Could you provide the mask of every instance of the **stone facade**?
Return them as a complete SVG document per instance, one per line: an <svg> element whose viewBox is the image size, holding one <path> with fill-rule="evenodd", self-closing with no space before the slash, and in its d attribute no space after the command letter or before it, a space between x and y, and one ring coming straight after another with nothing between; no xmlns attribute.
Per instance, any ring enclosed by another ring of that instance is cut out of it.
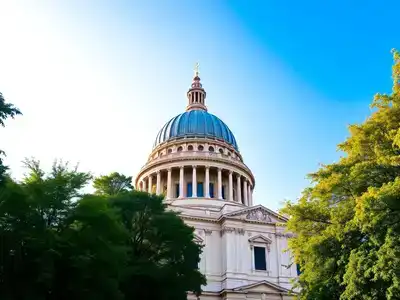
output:
<svg viewBox="0 0 400 300"><path fill-rule="evenodd" d="M196 72L192 85L187 94L189 102L187 111L201 111L200 118L192 121L193 115L185 115L186 121L177 125L167 123L160 132L148 160L135 179L135 187L143 191L164 195L169 209L179 212L186 223L195 228L195 241L203 246L199 269L207 277L207 285L203 287L203 292L199 299L292 299L292 282L297 276L296 266L292 262L290 252L286 251L290 234L285 231L286 218L260 205L254 205L253 194L255 179L250 169L245 165L232 134L223 122L212 115L213 129L222 128L213 135L203 129L210 125L199 122L208 115L205 103L206 94ZM189 294L187 299L196 299L194 295Z"/></svg>

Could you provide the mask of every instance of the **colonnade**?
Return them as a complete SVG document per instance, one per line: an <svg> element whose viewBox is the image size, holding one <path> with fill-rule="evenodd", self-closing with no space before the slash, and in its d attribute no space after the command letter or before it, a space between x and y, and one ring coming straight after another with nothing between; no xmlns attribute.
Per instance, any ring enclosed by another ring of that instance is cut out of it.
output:
<svg viewBox="0 0 400 300"><path fill-rule="evenodd" d="M217 179L216 184L217 188L216 193L213 198L222 200L225 198L226 200L238 202L250 207L253 203L252 194L253 188L251 182L245 177L238 173L228 169L212 167L211 168L217 170ZM191 182L192 184L191 197L198 198L198 194L200 194L205 198L211 198L210 192L210 166L203 166L191 165ZM139 184L139 189L153 194L153 178L155 174L156 185L156 194L160 195L162 193L161 178L161 172L167 172L166 194L166 198L170 199L174 198L173 191L172 172L172 168L166 168L168 169L159 170L142 178ZM188 166L179 166L179 198L188 198L184 195L185 177ZM197 177L200 167L204 173L204 190L201 194L197 192L198 182ZM228 182L227 187L225 187L225 197L223 197L223 173L225 177L228 172ZM234 178L236 179L236 183L234 183ZM233 193L235 187L235 195ZM226 192L226 188L228 189L227 194Z"/></svg>

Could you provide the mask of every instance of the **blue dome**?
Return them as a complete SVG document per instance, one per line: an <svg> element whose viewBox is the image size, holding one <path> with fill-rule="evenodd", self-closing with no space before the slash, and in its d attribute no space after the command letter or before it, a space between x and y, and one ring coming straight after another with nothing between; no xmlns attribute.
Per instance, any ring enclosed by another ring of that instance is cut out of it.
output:
<svg viewBox="0 0 400 300"><path fill-rule="evenodd" d="M177 138L190 137L201 137L222 140L232 146L238 151L238 147L234 135L224 122L214 115L202 110L191 110L176 116L166 123L159 132L154 143L154 148L160 144Z"/></svg>

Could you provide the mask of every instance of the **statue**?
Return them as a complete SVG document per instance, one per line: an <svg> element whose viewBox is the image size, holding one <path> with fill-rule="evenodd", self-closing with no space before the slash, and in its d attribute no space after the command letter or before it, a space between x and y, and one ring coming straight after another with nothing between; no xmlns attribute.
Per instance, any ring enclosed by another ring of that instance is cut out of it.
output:
<svg viewBox="0 0 400 300"><path fill-rule="evenodd" d="M199 63L197 62L195 66L194 72L195 70L195 76L199 76Z"/></svg>

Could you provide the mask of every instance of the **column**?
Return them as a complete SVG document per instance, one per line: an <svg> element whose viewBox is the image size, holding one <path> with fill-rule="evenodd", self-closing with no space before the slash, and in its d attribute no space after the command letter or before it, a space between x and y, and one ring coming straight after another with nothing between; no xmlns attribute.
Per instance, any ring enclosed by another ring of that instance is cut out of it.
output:
<svg viewBox="0 0 400 300"><path fill-rule="evenodd" d="M146 192L146 178L143 178L142 185L142 191L145 192Z"/></svg>
<svg viewBox="0 0 400 300"><path fill-rule="evenodd" d="M156 194L159 195L161 194L161 172L159 171L157 171L157 177L156 190Z"/></svg>
<svg viewBox="0 0 400 300"><path fill-rule="evenodd" d="M151 194L152 192L152 175L150 175L148 181L149 182L148 185L148 193Z"/></svg>
<svg viewBox="0 0 400 300"><path fill-rule="evenodd" d="M248 199L247 195L248 191L247 184L247 180L245 179L243 183L243 191L244 203L247 207L249 205L248 203Z"/></svg>
<svg viewBox="0 0 400 300"><path fill-rule="evenodd" d="M230 171L229 172L229 200L231 201L235 200L233 198L233 178L232 173L234 172Z"/></svg>
<svg viewBox="0 0 400 300"><path fill-rule="evenodd" d="M248 198L249 206L253 206L252 200L251 187L250 183L249 182L248 189Z"/></svg>
<svg viewBox="0 0 400 300"><path fill-rule="evenodd" d="M198 166L194 165L192 167L192 197L197 197L197 180L196 167Z"/></svg>
<svg viewBox="0 0 400 300"><path fill-rule="evenodd" d="M171 187L172 181L171 183L172 172L171 168L168 168L167 183L167 199L171 199L172 197L172 185Z"/></svg>
<svg viewBox="0 0 400 300"><path fill-rule="evenodd" d="M183 198L184 197L183 193L184 195L184 168L182 165L180 168L180 173L179 190L179 198Z"/></svg>
<svg viewBox="0 0 400 300"><path fill-rule="evenodd" d="M205 169L205 198L210 198L210 193L209 189L210 185L209 178L209 166L206 166Z"/></svg>
<svg viewBox="0 0 400 300"><path fill-rule="evenodd" d="M241 194L241 180L240 175L237 175L237 201L240 203L242 203Z"/></svg>
<svg viewBox="0 0 400 300"><path fill-rule="evenodd" d="M222 172L221 168L218 168L218 199L223 199L222 196Z"/></svg>

